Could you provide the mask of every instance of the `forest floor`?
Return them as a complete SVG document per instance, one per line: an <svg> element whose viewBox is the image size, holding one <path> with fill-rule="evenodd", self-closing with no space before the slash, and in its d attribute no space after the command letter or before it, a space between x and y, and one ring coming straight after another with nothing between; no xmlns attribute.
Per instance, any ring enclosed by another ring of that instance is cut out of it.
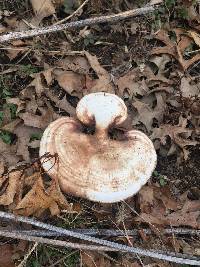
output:
<svg viewBox="0 0 200 267"><path fill-rule="evenodd" d="M130 236L125 234L115 237L111 235L107 239L129 246L180 253L200 257L200 242L199 238L200 222L200 155L199 151L200 137L200 1L180 0L160 0L154 12L113 23L96 24L92 26L6 42L0 44L0 200L1 210L24 216L33 216L42 221L66 228L128 230L137 229L137 235ZM61 192L57 184L44 174L39 163L39 147L42 134L49 123L62 116L74 117L77 103L85 94L101 91L116 94L124 100L128 108L128 119L126 125L128 129L139 129L148 135L153 142L158 156L157 167L148 183L134 196L123 202L112 204L101 204L68 195ZM49 26L59 22L70 15L66 22L80 20L97 16L108 15L146 6L145 0L95 0L46 0L4 1L0 2L0 36L9 32L28 30L43 26ZM75 250L2 237L0 241L0 266L8 267L19 266L37 267L42 266L64 266L73 267L77 266L96 267L122 266L127 267L152 266L189 266L142 256L112 252L93 252L86 250ZM1 229L11 230L16 229L33 229L15 222L8 224L6 220L1 220ZM173 229L188 229L185 235L174 233ZM173 230L170 234L165 233L166 228ZM151 229L151 234L146 234L145 229ZM83 4L78 13L75 11ZM192 235L190 230L197 230Z"/></svg>

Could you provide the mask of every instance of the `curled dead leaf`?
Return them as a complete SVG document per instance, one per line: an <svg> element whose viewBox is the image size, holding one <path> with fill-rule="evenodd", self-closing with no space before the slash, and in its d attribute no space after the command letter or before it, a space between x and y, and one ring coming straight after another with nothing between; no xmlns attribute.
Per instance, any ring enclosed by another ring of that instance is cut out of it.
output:
<svg viewBox="0 0 200 267"><path fill-rule="evenodd" d="M16 266L13 259L14 250L13 245L9 244L3 244L1 245L0 256L0 266L5 267L14 267Z"/></svg>
<svg viewBox="0 0 200 267"><path fill-rule="evenodd" d="M47 90L46 89L45 94L51 101L53 101L56 107L61 109L65 111L71 116L75 116L76 112L74 107L67 101L66 96L65 96L61 99L59 99L51 90Z"/></svg>
<svg viewBox="0 0 200 267"><path fill-rule="evenodd" d="M148 132L151 132L154 119L156 119L158 122L160 124L163 118L163 117L165 110L165 102L161 94L157 93L156 92L157 105L153 108L148 104L145 103L141 101L136 101L132 103L132 106L137 110L137 114L134 117L132 124L135 125L142 123L146 128Z"/></svg>
<svg viewBox="0 0 200 267"><path fill-rule="evenodd" d="M15 170L17 171L12 171L6 176L7 184L6 188L4 192L0 197L0 205L9 205L13 202L15 194L16 194L18 187L19 183L22 178L23 171ZM1 177L1 179L5 180L5 177Z"/></svg>
<svg viewBox="0 0 200 267"><path fill-rule="evenodd" d="M184 59L184 55L185 49L191 45L193 41L191 37L191 33L183 30L179 28L175 29L173 29L174 34L175 33L176 37L176 41L171 40L169 37L168 32L164 30L160 30L155 36L155 38L161 41L166 45L158 48L154 48L151 53L153 55L167 54L170 55L176 59L180 64L184 71L191 67L195 62L200 61L200 54L197 54L188 60ZM197 38L195 39L197 42L198 37L194 35L194 33L192 33L193 37L195 36Z"/></svg>
<svg viewBox="0 0 200 267"><path fill-rule="evenodd" d="M46 210L49 209L52 215L56 215L59 214L61 209L65 209L66 210L70 208L69 204L62 193L61 192L58 184L56 180L52 181L50 186L45 190L45 189L42 178L40 174L38 174L38 177L31 190L28 192L17 206L15 210L16 213L19 214L26 216L34 215L39 216Z"/></svg>
<svg viewBox="0 0 200 267"><path fill-rule="evenodd" d="M89 91L90 92L85 92L87 93L102 92L100 91L111 93L115 93L114 86L112 83L110 75L100 64L96 56L92 56L91 54L86 51L84 53L90 65L95 72L98 77L98 79L96 79L93 86Z"/></svg>
<svg viewBox="0 0 200 267"><path fill-rule="evenodd" d="M77 96L81 97L83 94L83 89L85 85L85 76L80 74L75 73L72 71L63 71L59 69L55 69L54 72L55 79L57 80L61 88L62 88L69 94L73 96Z"/></svg>
<svg viewBox="0 0 200 267"><path fill-rule="evenodd" d="M119 96L122 97L126 94L124 93L127 92L130 98L131 99L133 95L137 96L138 95L142 96L146 94L149 90L145 82L141 81L140 81L137 79L138 75L138 69L133 69L123 76L118 79L116 83L118 87L119 92Z"/></svg>
<svg viewBox="0 0 200 267"><path fill-rule="evenodd" d="M12 42L10 47L8 48L4 48L7 50L6 54L9 58L11 60L15 59L18 55L22 54L28 50L28 47L26 47L26 43L20 40L17 40Z"/></svg>
<svg viewBox="0 0 200 267"><path fill-rule="evenodd" d="M110 267L114 265L112 264L111 266L111 262L102 255L97 252L85 251L81 251L81 255L82 263L87 267L105 267Z"/></svg>
<svg viewBox="0 0 200 267"><path fill-rule="evenodd" d="M181 119L179 125L174 125L166 124L162 125L158 128L154 128L153 133L151 136L151 138L152 140L159 139L162 145L166 145L167 140L167 136L169 136L173 142L181 148L183 152L184 158L186 161L189 155L188 146L193 146L198 144L198 141L192 139L192 134L194 130L190 129L186 127L187 123L187 119L183 119L181 122Z"/></svg>
<svg viewBox="0 0 200 267"><path fill-rule="evenodd" d="M83 75L89 74L90 66L87 59L83 56L69 56L63 59L58 61L57 65L63 69L68 71L72 71L79 74L85 74Z"/></svg>
<svg viewBox="0 0 200 267"><path fill-rule="evenodd" d="M28 126L37 128L41 129L45 129L49 124L51 122L59 117L60 116L55 113L54 113L53 109L49 107L45 108L38 107L38 109L41 113L41 117L40 115L36 115L29 112L20 113L19 116L24 122L24 124Z"/></svg>
<svg viewBox="0 0 200 267"><path fill-rule="evenodd" d="M41 134L41 130L37 128L31 127L21 124L19 125L18 125L14 131L17 137L17 144L16 142L17 149L16 154L23 157L24 160L28 162L30 161L30 157L28 148L29 146L30 139L33 134Z"/></svg>
<svg viewBox="0 0 200 267"><path fill-rule="evenodd" d="M40 25L39 24L42 20L44 18L54 14L55 12L55 10L54 5L53 5L51 0L40 0L42 1L35 0L31 0L32 7L34 11L35 15L35 18L30 22L36 26Z"/></svg>

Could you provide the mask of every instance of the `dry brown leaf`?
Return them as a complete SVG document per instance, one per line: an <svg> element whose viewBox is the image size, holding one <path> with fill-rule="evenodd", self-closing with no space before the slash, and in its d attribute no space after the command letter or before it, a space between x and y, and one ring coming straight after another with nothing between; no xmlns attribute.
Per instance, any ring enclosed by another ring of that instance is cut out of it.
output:
<svg viewBox="0 0 200 267"><path fill-rule="evenodd" d="M55 69L54 72L55 79L57 80L61 88L62 88L69 94L73 96L77 96L79 97L83 96L83 89L85 85L85 76L80 74L75 73L72 71L63 71L59 69Z"/></svg>
<svg viewBox="0 0 200 267"><path fill-rule="evenodd" d="M3 161L0 161L0 178L2 176L5 170L4 163ZM0 181L0 185L1 187L1 183ZM1 160L1 159L0 158L0 160Z"/></svg>
<svg viewBox="0 0 200 267"><path fill-rule="evenodd" d="M17 16L12 16L10 17L4 18L4 20L8 26L9 31L23 31L29 29L28 25L22 20L19 20Z"/></svg>
<svg viewBox="0 0 200 267"><path fill-rule="evenodd" d="M150 224L162 225L181 226L189 226L195 228L199 228L200 226L199 221L198 223L198 218L200 214L200 201L191 201L185 196L177 200L173 199L172 195L167 187L159 188L151 185L149 189L146 185L139 193L140 199L140 208L141 212L139 217L135 219L136 221L149 223ZM163 203L165 208L163 210Z"/></svg>
<svg viewBox="0 0 200 267"><path fill-rule="evenodd" d="M7 48L7 50L6 54L9 58L11 60L17 57L18 55L23 53L27 51L29 49L25 46L26 44L26 43L20 40L16 40L18 41L13 41L10 46L11 47Z"/></svg>
<svg viewBox="0 0 200 267"><path fill-rule="evenodd" d="M131 99L133 95L135 96L139 95L141 96L145 95L148 91L149 90L145 82L143 81L138 81L137 77L138 75L138 70L133 69L123 76L118 79L116 83L118 87L120 97L123 97L125 92L127 92L130 98Z"/></svg>
<svg viewBox="0 0 200 267"><path fill-rule="evenodd" d="M41 72L41 73L44 77L48 86L50 86L51 85L53 80L53 76L52 73L54 68L47 68L47 69Z"/></svg>
<svg viewBox="0 0 200 267"><path fill-rule="evenodd" d="M163 30L161 30L156 34L155 38L163 42L165 45L164 47L154 48L151 53L153 55L168 54L172 56L176 59L178 60L184 71L186 70L196 62L200 60L200 55L198 54L191 58L192 59L185 60L183 56L184 51L192 42L191 33L185 31L179 28L173 30L176 35L176 42L172 41L169 37L167 31ZM196 41L200 39L196 36L193 31L193 38L195 35Z"/></svg>
<svg viewBox="0 0 200 267"><path fill-rule="evenodd" d="M0 151L1 155L2 153L10 151L11 146L3 142L1 138L0 140Z"/></svg>
<svg viewBox="0 0 200 267"><path fill-rule="evenodd" d="M30 96L30 89L31 91L33 86L34 87L36 92L36 95L40 98L41 96L48 88L52 83L53 81L53 76L52 71L53 73L54 68L50 68L49 66L45 66L47 69L38 73L32 74L31 77L33 78L32 82L28 85L26 89L25 89L19 94L24 97L25 97L26 94L28 98L35 99L34 96Z"/></svg>
<svg viewBox="0 0 200 267"><path fill-rule="evenodd" d="M89 92L85 92L86 94L96 92L102 92L100 91L111 93L115 93L114 87L111 81L111 78L109 74L100 64L96 56L93 56L86 51L84 53L90 65L97 75L99 79L96 79L94 84L92 88L87 91Z"/></svg>
<svg viewBox="0 0 200 267"><path fill-rule="evenodd" d="M139 201L140 209L144 218L150 222L151 224L153 221L153 217L155 217L155 221L154 222L155 224L159 224L158 220L161 218L161 220L160 224L165 224L165 215L166 215L171 211L177 211L179 207L179 203L173 199L173 198L170 192L167 187L161 188L153 186L144 186L141 191L140 189L139 196Z"/></svg>
<svg viewBox="0 0 200 267"><path fill-rule="evenodd" d="M34 79L28 86L28 88L33 86L35 89L36 93L38 97L42 97L41 96L45 89L46 88L42 81L41 73L37 73L33 75Z"/></svg>
<svg viewBox="0 0 200 267"><path fill-rule="evenodd" d="M3 118L1 122L1 127L11 122L12 120L11 115L11 111L9 107L10 106L6 106L3 110Z"/></svg>
<svg viewBox="0 0 200 267"><path fill-rule="evenodd" d="M185 213L181 211L174 212L165 217L168 225L179 226L189 226L195 228L199 228L200 226L200 225L197 220L200 214L200 209L199 211L191 212L193 211Z"/></svg>
<svg viewBox="0 0 200 267"><path fill-rule="evenodd" d="M188 31L188 32L193 39L196 44L200 47L200 35L197 33L193 31Z"/></svg>
<svg viewBox="0 0 200 267"><path fill-rule="evenodd" d="M31 135L36 134L41 134L41 130L37 128L31 127L21 124L19 125L18 125L14 131L14 132L17 136L17 149L16 154L23 157L24 160L28 162L30 161L29 151L28 148L31 136Z"/></svg>
<svg viewBox="0 0 200 267"><path fill-rule="evenodd" d="M166 216L161 214L155 213L157 214L151 213L153 214L142 213L140 214L140 218L137 218L136 221L142 221L151 224L161 225L180 226L189 226L193 228L199 228L200 226L200 225L197 220L200 214L200 211L184 213L180 211L175 211L177 212L172 212L172 213Z"/></svg>
<svg viewBox="0 0 200 267"><path fill-rule="evenodd" d="M152 214L144 213L140 213L140 217L136 218L136 221L141 222L145 222L149 224L162 225L168 225L168 223L166 219L160 214Z"/></svg>
<svg viewBox="0 0 200 267"><path fill-rule="evenodd" d="M200 200L192 201L188 199L187 198L182 208L182 213L191 212L193 212L200 211Z"/></svg>
<svg viewBox="0 0 200 267"><path fill-rule="evenodd" d="M3 174L5 170L5 160L0 157L1 168L0 183L0 187L2 187L3 183L6 181L7 177L8 176L4 175Z"/></svg>
<svg viewBox="0 0 200 267"><path fill-rule="evenodd" d="M110 261L107 259L102 255L97 252L85 251L81 251L81 256L82 262L85 267L109 267L113 266L113 264L111 265Z"/></svg>
<svg viewBox="0 0 200 267"><path fill-rule="evenodd" d="M170 62L171 60L170 56L166 54L164 54L160 56L153 56L150 60L150 62L152 62L157 66L158 70L158 75L161 76L159 75L164 75L166 71L165 68L166 68L166 64Z"/></svg>
<svg viewBox="0 0 200 267"><path fill-rule="evenodd" d="M44 129L48 126L50 122L54 121L55 119L59 117L56 113L54 113L52 109L48 107L49 108L38 108L40 111L42 115L36 115L29 112L26 112L19 114L19 117L23 120L25 125L32 127L38 128L40 129Z"/></svg>
<svg viewBox="0 0 200 267"><path fill-rule="evenodd" d="M10 104L14 104L18 106L17 107L16 113L17 113L25 109L25 101L21 100L17 97L15 98L8 98L6 99L6 103Z"/></svg>
<svg viewBox="0 0 200 267"><path fill-rule="evenodd" d="M0 257L0 266L3 267L16 267L16 266L13 259L13 252L14 254L13 246L10 244L1 244Z"/></svg>
<svg viewBox="0 0 200 267"><path fill-rule="evenodd" d="M168 187L166 187L166 186L162 188L154 187L154 195L156 199L162 201L162 202L164 205L166 209L167 210L171 210L176 211L179 207L180 203L174 199Z"/></svg>
<svg viewBox="0 0 200 267"><path fill-rule="evenodd" d="M74 116L76 115L76 111L74 107L67 101L66 96L65 96L61 99L59 99L55 94L54 95L52 91L48 90L47 91L46 89L45 94L49 99L55 103L55 106L67 112L70 116Z"/></svg>
<svg viewBox="0 0 200 267"><path fill-rule="evenodd" d="M49 209L52 215L56 215L60 213L60 209L69 209L69 204L61 192L58 184L54 179L51 183L51 184L47 190L45 190L43 182L41 175L38 175L38 178L30 191L28 192L17 206L15 210L16 213L19 214L26 216L34 215L39 216L46 210Z"/></svg>
<svg viewBox="0 0 200 267"><path fill-rule="evenodd" d="M4 193L0 196L0 205L9 205L13 202L18 186L19 183L22 178L22 175L23 171L19 171L18 170L14 171L11 171L8 175L7 180L8 178L8 184L6 188Z"/></svg>
<svg viewBox="0 0 200 267"><path fill-rule="evenodd" d="M165 45L164 47L160 47L156 48L156 47L152 49L151 54L153 55L168 54L174 56L172 57L176 57L176 50L175 43L171 41L169 37L167 32L164 30L160 30L156 33L155 38L163 42Z"/></svg>
<svg viewBox="0 0 200 267"><path fill-rule="evenodd" d="M31 23L36 26L40 25L39 24L42 20L44 18L54 14L55 12L55 10L54 5L53 5L51 0L39 0L41 1L35 0L30 0L32 7L35 14L35 18L32 19Z"/></svg>
<svg viewBox="0 0 200 267"><path fill-rule="evenodd" d="M89 74L90 65L89 64L86 58L82 56L69 56L65 58L59 61L58 61L57 65L61 67L62 67L62 69L70 71L68 70L70 70L76 73L81 74Z"/></svg>
<svg viewBox="0 0 200 267"><path fill-rule="evenodd" d="M187 149L188 146L193 146L198 144L198 142L194 140L190 139L193 132L193 130L188 128L186 128L187 123L187 119L182 119L184 120L178 124L180 125L175 125L175 126L168 124L161 125L159 128L154 128L153 133L151 136L151 138L152 140L159 139L162 145L166 145L167 137L168 135L171 139L171 140L183 150L184 159L187 160L189 152Z"/></svg>
<svg viewBox="0 0 200 267"><path fill-rule="evenodd" d="M198 84L192 84L192 82L189 77L182 77L181 80L180 88L182 97L190 98L196 96L200 96L200 86L199 88Z"/></svg>
<svg viewBox="0 0 200 267"><path fill-rule="evenodd" d="M139 198L140 208L141 212L148 213L150 213L151 209L152 205L153 207L154 199L154 192L153 187L149 186L144 186L139 192L138 194Z"/></svg>
<svg viewBox="0 0 200 267"><path fill-rule="evenodd" d="M0 25L0 34L1 34L5 32L9 30L1 24Z"/></svg>
<svg viewBox="0 0 200 267"><path fill-rule="evenodd" d="M157 104L154 109L149 105L141 101L136 101L132 103L132 106L137 110L137 114L134 117L132 124L135 125L139 124L141 122L146 128L148 132L151 132L152 128L152 124L155 118L157 120L159 124L161 123L165 110L165 106L166 104L161 94L157 93L156 92Z"/></svg>
<svg viewBox="0 0 200 267"><path fill-rule="evenodd" d="M146 77L146 81L144 81L148 84L147 85L152 87L153 86L158 86L156 85L160 86L163 85L161 86L166 86L172 84L172 81L171 81L165 77L162 73L162 71L157 71L159 72L155 75L151 68L147 66L145 66L144 70L141 74L140 76L144 76Z"/></svg>
<svg viewBox="0 0 200 267"><path fill-rule="evenodd" d="M4 162L6 164L8 164L8 166L15 166L16 164L20 159L16 154L17 147L15 146L17 145L9 145L3 142L1 138L0 140L0 160Z"/></svg>
<svg viewBox="0 0 200 267"><path fill-rule="evenodd" d="M21 121L20 119L16 119L7 124L2 127L0 127L0 129L5 131L12 132L13 132L16 127Z"/></svg>

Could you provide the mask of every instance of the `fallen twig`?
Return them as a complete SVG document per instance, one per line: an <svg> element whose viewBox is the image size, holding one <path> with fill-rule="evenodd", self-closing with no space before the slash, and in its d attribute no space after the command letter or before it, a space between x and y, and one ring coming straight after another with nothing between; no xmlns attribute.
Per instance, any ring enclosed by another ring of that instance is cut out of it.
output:
<svg viewBox="0 0 200 267"><path fill-rule="evenodd" d="M115 22L132 17L140 15L143 15L154 11L156 7L152 6L147 6L145 7L136 9L112 15L103 16L91 18L83 20L67 23L58 25L54 25L47 27L38 28L26 31L17 32L13 32L0 36L0 43L6 42L18 39L27 38L29 38L35 36L44 35L44 34L56 32L64 30L74 29L101 23Z"/></svg>
<svg viewBox="0 0 200 267"><path fill-rule="evenodd" d="M192 265L200 266L200 259L193 257L192 258L188 255L179 254L175 254L170 252L157 251L153 250L148 250L135 247L131 247L117 243L106 240L103 240L95 237L89 236L69 230L58 227L41 222L34 219L21 216L17 216L12 214L0 211L0 217L5 219L14 220L18 222L22 222L36 226L50 231L54 231L59 233L64 236L68 236L80 239L86 241L96 243L106 248L106 250L111 248L116 251L134 253L142 256L146 256L159 259L177 263ZM47 239L45 238L18 234L19 237L17 237L16 232L11 232L0 230L0 235L15 238L27 238L26 240L32 241L36 242L41 243ZM56 245L56 241L64 242L60 240L53 240L49 239L52 245ZM73 248L78 248L76 243L70 243L77 246ZM90 249L91 245L87 245L87 249ZM100 248L97 245L96 248Z"/></svg>
<svg viewBox="0 0 200 267"><path fill-rule="evenodd" d="M38 244L37 242L35 243L34 244L32 247L25 256L24 258L17 267L21 267L25 266L28 259L34 250L37 248Z"/></svg>
<svg viewBox="0 0 200 267"><path fill-rule="evenodd" d="M94 235L103 236L113 237L118 236L122 236L126 235L133 236L139 235L139 231L141 231L146 234L148 235L152 235L155 233L150 229L139 229L129 230L123 231L125 230L105 229L73 229L73 232L82 233L82 234L94 236ZM196 236L200 236L200 230L193 229L179 228L166 228L168 229L163 229L161 230L161 234L168 234L185 235ZM43 230L15 230L16 232L23 233L28 235L45 237L46 236L50 237L57 236L62 236L62 235L58 233L53 231Z"/></svg>
<svg viewBox="0 0 200 267"><path fill-rule="evenodd" d="M91 250L96 251L110 251L123 252L136 253L134 252L121 250L120 248L111 247L94 245L77 243L67 242L62 240L52 239L42 237L38 237L24 234L23 233L19 233L19 231L13 231L11 232L7 230L0 230L0 234L1 236L30 241L45 244L57 246L70 248L75 249ZM169 252L165 252L158 250L159 251L152 250L148 250L149 253L159 253L168 259L163 258L166 260L171 261L177 263L183 263L191 265L195 265L199 266L198 263L200 264L200 263L197 258L189 255L186 255L178 253ZM112 243L116 245L117 245L117 243L111 242ZM168 258L172 259L174 260L168 260L170 259Z"/></svg>
<svg viewBox="0 0 200 267"><path fill-rule="evenodd" d="M54 22L54 25L58 25L63 23L68 20L74 16L87 4L89 0L85 0L74 12L67 17L61 20L56 22L55 24Z"/></svg>

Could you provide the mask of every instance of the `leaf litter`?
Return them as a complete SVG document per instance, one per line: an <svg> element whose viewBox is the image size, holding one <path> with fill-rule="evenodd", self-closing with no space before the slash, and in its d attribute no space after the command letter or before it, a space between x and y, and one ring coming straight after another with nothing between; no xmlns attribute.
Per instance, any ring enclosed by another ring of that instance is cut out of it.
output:
<svg viewBox="0 0 200 267"><path fill-rule="evenodd" d="M143 187L136 197L126 201L127 205L118 204L111 206L79 202L78 203L62 193L56 180L50 180L42 170L37 160L41 135L46 127L53 121L61 116L75 116L75 110L78 100L88 93L103 91L117 94L125 100L129 111L129 127L137 128L145 132L153 141L159 156L164 157L176 156L177 164L185 164L190 158L192 147L198 147L200 134L200 94L199 77L191 74L190 70L200 59L199 53L195 52L200 46L200 34L194 30L184 30L180 28L173 28L169 30L160 30L153 36L159 43L151 51L149 59L143 64L132 65L122 74L117 70L106 68L94 53L89 53L87 49L78 53L66 53L60 52L60 56L49 62L42 62L43 58L35 54L36 65L40 65L40 70L30 74L19 74L28 81L22 87L19 94L15 94L7 97L4 102L16 106L15 116L13 120L10 108L2 106L3 119L0 115L0 130L8 139L0 139L0 205L16 214L41 217L49 215L64 218L63 214L70 214L78 209L78 214L85 216L84 212L85 206L89 206L90 216L86 215L87 222L81 222L81 227L87 227L92 215L92 219L108 227L126 229L149 227L154 230L160 243L153 245L155 237L145 236L144 232L140 231L140 235L144 246L152 245L156 248L163 245L169 248L173 247L177 252L183 250L195 254L190 243L177 237L172 241L169 236L167 240L159 239L164 227L188 227L200 230L200 196L192 200L188 194L174 194L173 188L177 187L172 181L161 184L161 177L154 181L155 175L147 186ZM110 256L94 252L82 251L81 256L83 263L87 266L139 266L137 259L124 258L122 265ZM27 21L32 27L40 25L45 18L55 16L59 3L48 1L30 1L35 15ZM9 48L5 49L5 53L11 62L22 57L30 49L31 41L17 41L11 43ZM20 21L8 16L5 20L9 30L18 30L22 27L27 27ZM134 237L130 240L123 236L119 241L123 243L138 242ZM137 33L138 23L134 27L133 34ZM4 260L0 254L0 262ZM164 266L158 262L156 266ZM198 246L195 252L198 256ZM54 54L59 56L59 51ZM12 260L8 264L12 265ZM151 266L155 265L151 262Z"/></svg>

